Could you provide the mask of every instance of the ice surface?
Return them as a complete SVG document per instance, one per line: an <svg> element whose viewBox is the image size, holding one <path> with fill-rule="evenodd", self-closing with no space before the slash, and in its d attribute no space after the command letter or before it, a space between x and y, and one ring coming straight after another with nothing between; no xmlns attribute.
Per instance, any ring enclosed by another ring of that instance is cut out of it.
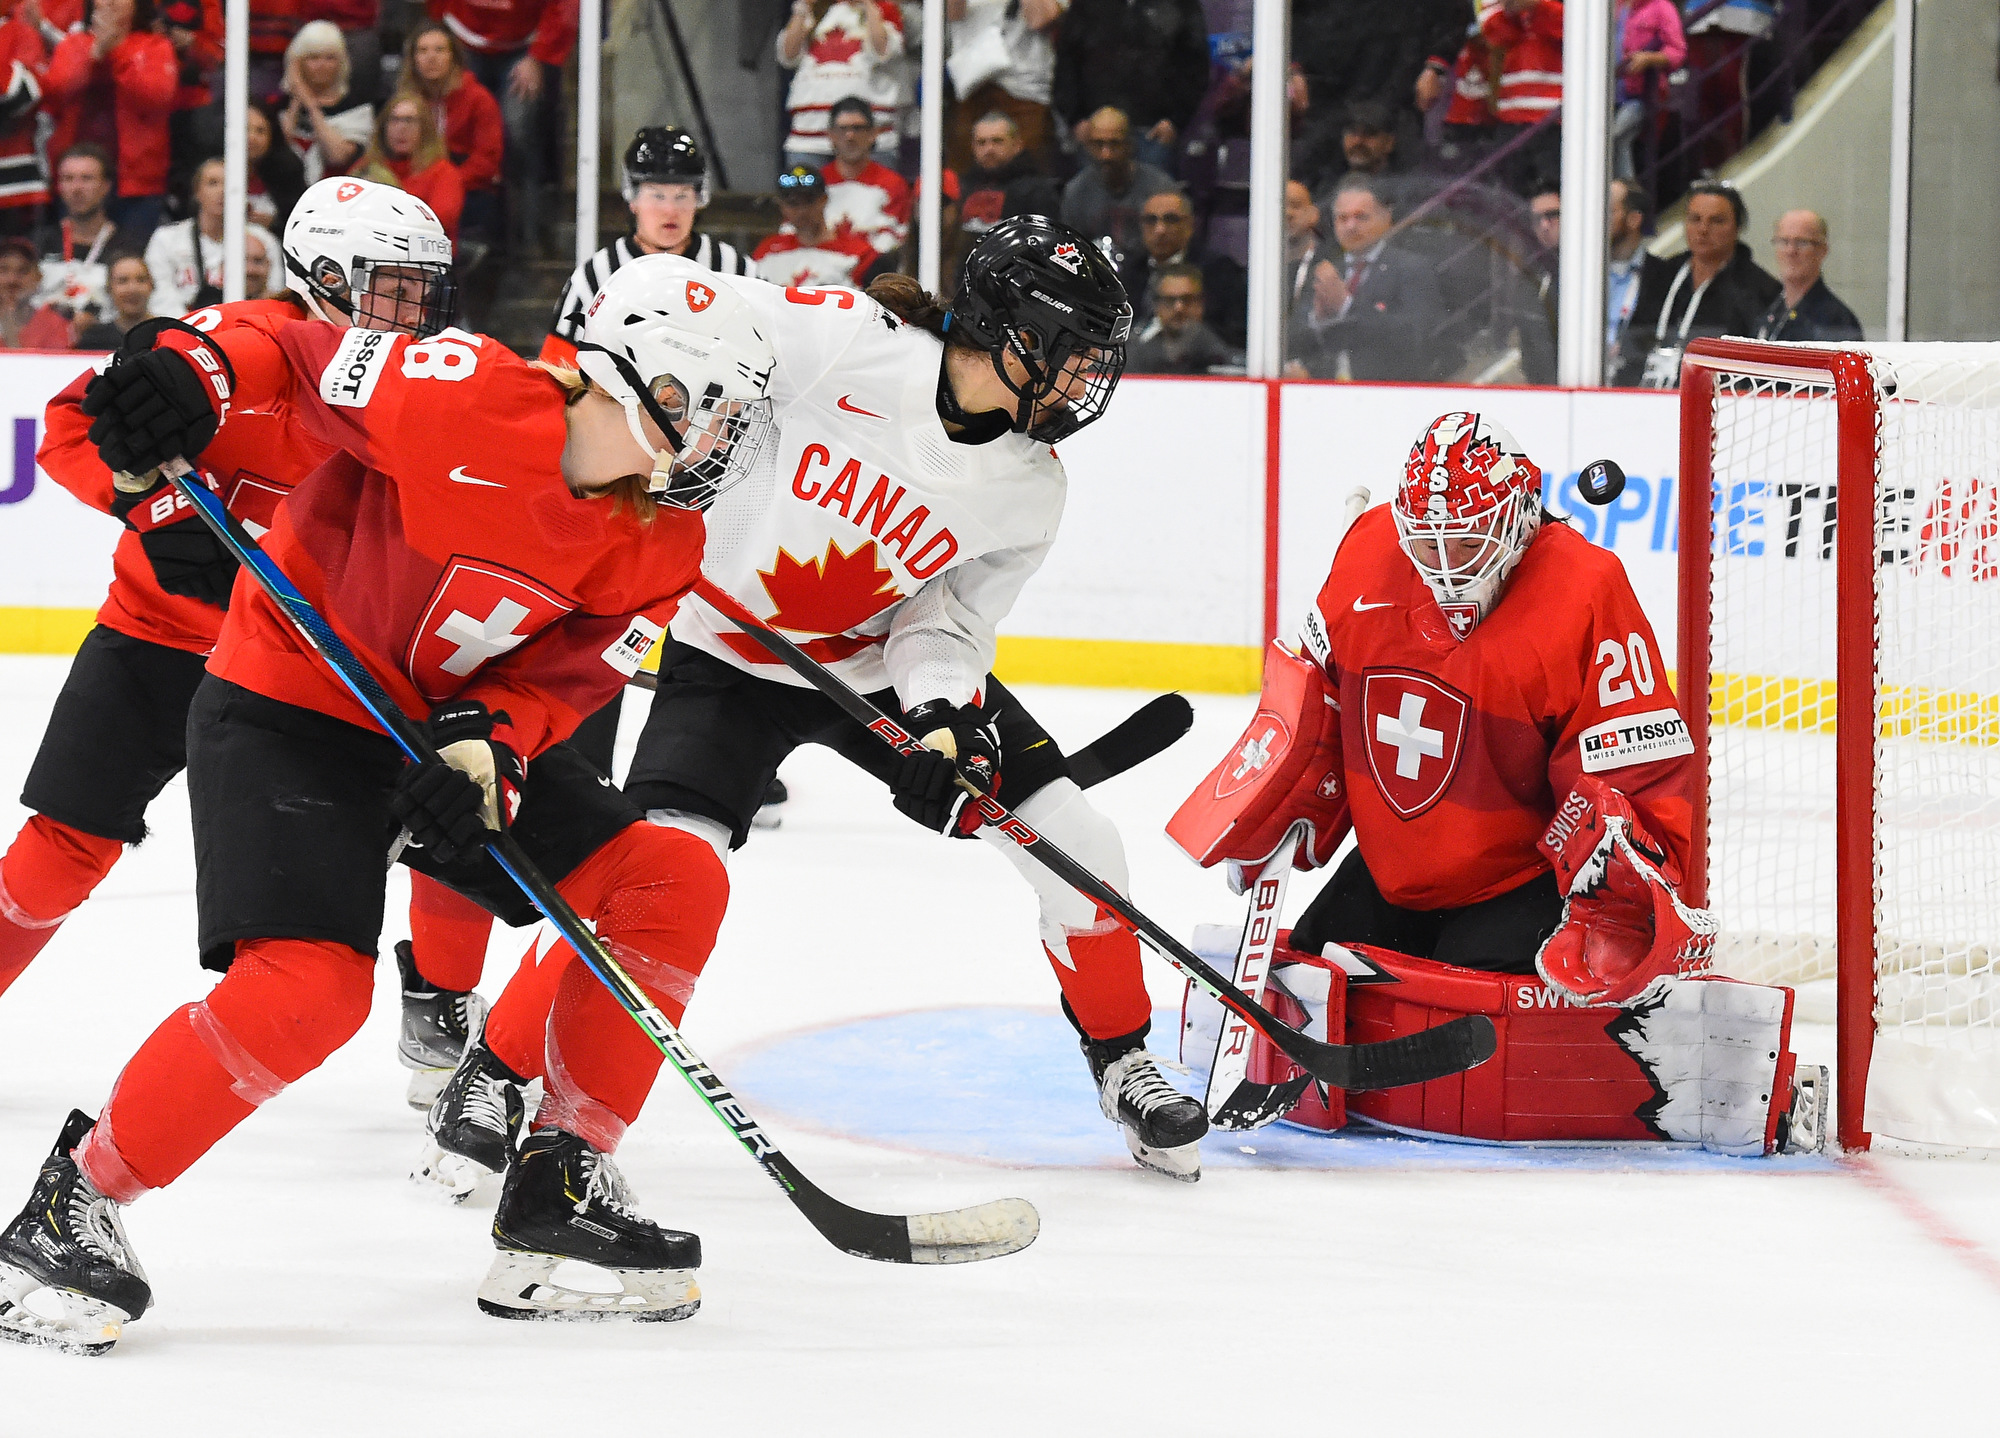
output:
<svg viewBox="0 0 2000 1438"><path fill-rule="evenodd" d="M1859 1164L1507 1153L1264 1132L1213 1139L1200 1185L1174 1185L1122 1162L1059 1020L1026 886L988 846L931 839L894 813L867 779L824 750L803 750L784 771L794 797L783 829L759 833L731 865L735 898L687 1031L818 1183L848 1202L884 1211L947 1208L1018 1194L1041 1209L1043 1236L1023 1255L952 1269L905 1269L845 1258L820 1240L669 1073L619 1155L649 1214L703 1235L702 1312L664 1327L573 1329L492 1321L472 1301L488 1261L487 1214L430 1202L403 1177L420 1144L394 1057L394 969L361 1036L126 1219L159 1301L106 1360L0 1347L0 1434L91 1432L268 1436L390 1434L1105 1434L1291 1431L1599 1432L1981 1430L1993 1419L1984 1375L2000 1312L2000 1164L1879 1159ZM184 789L174 784L153 812L154 838L128 856L0 1005L0 1206L12 1212L69 1106L97 1107L124 1058L173 1007L199 997ZM1250 700L1202 698L1193 734L1163 758L1094 792L1124 829L1139 902L1179 934L1241 913L1220 878L1192 870L1160 825L1249 717ZM0 794L17 795L66 661L0 657ZM1144 696L1110 691L1025 690L1029 705L1066 744L1094 737ZM500 931L483 988L495 994L527 938ZM1178 976L1148 961L1156 1005L1178 1005ZM404 933L396 880L386 942Z"/></svg>

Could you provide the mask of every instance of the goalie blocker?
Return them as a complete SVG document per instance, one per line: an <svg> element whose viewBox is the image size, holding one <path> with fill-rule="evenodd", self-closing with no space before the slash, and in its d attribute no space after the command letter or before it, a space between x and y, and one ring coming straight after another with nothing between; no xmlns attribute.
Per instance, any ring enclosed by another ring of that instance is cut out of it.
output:
<svg viewBox="0 0 2000 1438"><path fill-rule="evenodd" d="M1487 1014L1499 1037L1496 1058L1464 1073L1414 1086L1365 1094L1309 1086L1286 1120L1318 1130L1341 1130L1354 1118L1407 1133L1503 1144L1684 1144L1736 1156L1819 1150L1825 1142L1826 1070L1798 1064L1789 1046L1793 991L1720 979L1665 979L1631 1007L1578 1007L1538 977L1487 973L1367 947L1328 945L1324 957L1291 950L1285 930L1274 958L1266 1002L1278 1016L1327 1042L1373 1042L1423 1030L1464 1014ZM1206 1056L1220 1010L1191 992L1184 1007L1184 1055ZM1301 1072L1256 1034L1247 1072L1253 1083L1280 1084Z"/></svg>

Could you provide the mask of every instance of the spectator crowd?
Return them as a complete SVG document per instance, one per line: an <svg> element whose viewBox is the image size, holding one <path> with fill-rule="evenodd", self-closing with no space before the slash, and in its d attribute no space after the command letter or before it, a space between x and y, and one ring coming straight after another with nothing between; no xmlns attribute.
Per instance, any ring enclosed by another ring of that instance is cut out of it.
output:
<svg viewBox="0 0 2000 1438"><path fill-rule="evenodd" d="M1290 162L1284 205L1286 373L1324 379L1554 381L1564 0L1293 0L1285 90ZM1250 0L930 0L946 6L946 289L968 245L1005 216L1052 214L1096 241L1117 267L1135 304L1134 372L1239 372L1247 333ZM109 343L146 313L173 314L219 298L223 267L222 0L15 0L0 27L0 55L15 61L0 107L0 344L40 348ZM279 236L302 189L324 176L350 174L403 188L432 206L471 271L514 244L524 197L564 172L558 99L576 35L576 0L279 0L252 0L246 265L252 294L285 284ZM1618 53L1605 348L1608 383L1671 385L1688 339L1723 332L1820 339L1858 336L1860 328L1820 275L1833 237L1810 210L1777 216L1762 266L1741 195L1705 175L1749 139L1753 67L1768 61L1778 0L1612 0ZM694 230L709 183L629 186L635 228L625 250L699 253L788 285L864 284L879 272L914 269L916 19L894 0L796 0L762 32L787 76L774 184L778 231L737 251ZM1682 252L1661 258L1647 249L1661 202L1681 200Z"/></svg>

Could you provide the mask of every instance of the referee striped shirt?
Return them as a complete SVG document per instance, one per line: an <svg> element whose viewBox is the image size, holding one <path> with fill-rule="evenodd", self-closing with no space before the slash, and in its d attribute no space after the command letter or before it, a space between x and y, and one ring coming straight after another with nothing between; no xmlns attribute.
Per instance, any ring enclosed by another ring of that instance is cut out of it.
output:
<svg viewBox="0 0 2000 1438"><path fill-rule="evenodd" d="M558 298L550 333L541 353L541 359L572 363L588 308L610 276L644 253L631 236L622 236L598 251L575 270ZM755 270L733 246L700 233L684 257L704 267L727 274L754 276Z"/></svg>

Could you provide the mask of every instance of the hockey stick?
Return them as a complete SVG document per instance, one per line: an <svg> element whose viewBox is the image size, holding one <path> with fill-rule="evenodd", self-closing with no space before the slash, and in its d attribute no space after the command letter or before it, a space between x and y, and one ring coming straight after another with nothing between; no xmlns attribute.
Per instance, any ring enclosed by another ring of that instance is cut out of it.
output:
<svg viewBox="0 0 2000 1438"><path fill-rule="evenodd" d="M1116 776L1165 750L1185 734L1192 724L1193 708L1180 694L1174 693L1157 696L1097 739L1068 756L1072 779L1085 790ZM658 690L658 676L642 669L626 683L653 693Z"/></svg>
<svg viewBox="0 0 2000 1438"><path fill-rule="evenodd" d="M976 1261L1016 1252L1033 1242L1039 1231L1039 1214L1027 1201L1010 1197L955 1211L901 1215L876 1214L843 1204L817 1187L783 1154L718 1076L689 1046L676 1027L631 978L597 936L523 853L516 840L505 831L492 834L486 844L497 865L522 889L709 1108L819 1232L836 1247L854 1256L890 1262L932 1264ZM436 757L424 733L403 713L362 662L206 487L194 481L184 459L162 467L178 490L412 762L425 762Z"/></svg>
<svg viewBox="0 0 2000 1438"><path fill-rule="evenodd" d="M1218 1035L1204 1102L1213 1127L1237 1132L1265 1126L1290 1110L1313 1079L1307 1074L1276 1084L1257 1083L1246 1078L1252 1036L1242 1018L1227 1014ZM1303 820L1293 825L1275 853L1261 866L1248 887L1249 903L1233 973L1233 982L1251 998L1261 1003L1275 949L1283 902L1297 851L1308 839L1309 826Z"/></svg>
<svg viewBox="0 0 2000 1438"><path fill-rule="evenodd" d="M1353 1045L1321 1043L1281 1022L1105 883L1000 804L961 778L960 782L985 821L1063 881L1102 906L1167 961L1234 1012L1263 1031L1280 1050L1319 1080L1345 1090L1376 1090L1419 1083L1461 1072L1491 1057L1497 1044L1493 1024L1483 1015L1468 1015L1431 1029L1382 1042ZM913 753L922 748L914 738L852 688L703 577L696 582L694 593L754 637L762 646L898 753Z"/></svg>

